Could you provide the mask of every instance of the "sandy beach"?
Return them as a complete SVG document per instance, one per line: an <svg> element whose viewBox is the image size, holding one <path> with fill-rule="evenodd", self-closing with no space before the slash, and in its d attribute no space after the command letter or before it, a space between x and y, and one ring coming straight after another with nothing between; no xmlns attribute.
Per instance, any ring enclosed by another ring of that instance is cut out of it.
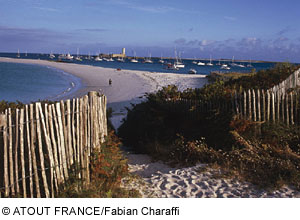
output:
<svg viewBox="0 0 300 220"><path fill-rule="evenodd" d="M10 62L28 64L33 64L47 66L59 69L71 74L81 79L82 85L77 91L71 91L62 98L66 99L80 97L86 94L90 91L98 91L105 94L107 96L108 106L112 108L115 116L112 120L113 125L117 128L119 125L121 120L126 114L125 107L130 107L130 103L137 103L141 101L141 97L147 92L152 92L167 85L173 84L177 85L180 89L202 87L207 81L204 75L194 75L170 73L158 73L141 71L123 70L118 71L117 69L105 68L95 66L56 62L44 60L24 59L16 59L0 57L0 62ZM112 87L108 83L109 79L112 79Z"/></svg>
<svg viewBox="0 0 300 220"><path fill-rule="evenodd" d="M158 161L153 162L149 156L143 155L133 154L129 152L125 152L128 159L130 172L138 176L135 180L123 179L123 187L131 189L138 189L141 193L143 197L173 198L232 197L300 197L300 193L285 185L282 189L271 192L257 189L249 183L235 180L217 177L220 171L210 168L206 168L206 164L201 164L191 167L171 167L164 163ZM62 70L80 78L82 81L82 87L75 92L68 94L64 99L83 96L89 91L99 91L104 93L108 99L108 105L114 110L112 121L115 128L119 127L121 121L126 115L125 107L129 107L131 103L137 103L141 101L141 97L147 92L152 92L164 86L172 84L178 85L179 89L202 87L207 81L203 75L195 75L168 73L158 73L127 70L120 70L68 63L62 63L39 60L0 58L0 62L10 62L35 64L53 67ZM112 79L112 86L108 85L108 79Z"/></svg>

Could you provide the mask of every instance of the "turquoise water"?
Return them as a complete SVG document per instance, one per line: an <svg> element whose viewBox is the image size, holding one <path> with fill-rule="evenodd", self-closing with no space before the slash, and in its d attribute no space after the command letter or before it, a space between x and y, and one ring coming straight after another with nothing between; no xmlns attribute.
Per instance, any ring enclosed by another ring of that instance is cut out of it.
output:
<svg viewBox="0 0 300 220"><path fill-rule="evenodd" d="M58 99L62 97L70 92L74 91L79 88L80 84L80 79L77 78L60 70L54 69L54 68L37 65L26 64L8 63L4 63L0 62L0 100L11 101L20 101L25 103L29 103L34 101L47 99L50 100L54 100Z"/></svg>

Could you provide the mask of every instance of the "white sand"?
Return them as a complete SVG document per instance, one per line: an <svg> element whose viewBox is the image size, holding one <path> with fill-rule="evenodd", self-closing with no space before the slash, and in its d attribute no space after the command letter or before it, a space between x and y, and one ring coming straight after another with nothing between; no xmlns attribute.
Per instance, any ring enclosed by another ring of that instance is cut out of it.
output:
<svg viewBox="0 0 300 220"><path fill-rule="evenodd" d="M124 186L128 189L139 189L139 190L143 197L174 198L272 198L276 197L281 198L288 197L300 197L300 192L293 189L291 187L285 186L278 190L271 192L260 190L251 184L246 182L241 182L234 179L228 179L216 177L222 173L216 169L209 168L204 164L199 164L193 167L179 168L173 168L162 162L152 162L149 156L145 155L128 154L129 166L130 172L141 177L139 178L123 179Z"/></svg>
<svg viewBox="0 0 300 220"><path fill-rule="evenodd" d="M211 169L203 170L206 165L202 164L193 167L181 168L173 168L161 162L152 162L149 156L133 154L128 153L129 165L130 172L140 176L134 181L123 179L124 187L129 188L138 189L144 197L178 197L182 198L191 197L300 197L300 192L296 191L291 188L286 186L279 190L272 192L258 190L251 184L232 179L214 178L214 174L219 173L218 170ZM139 97L143 96L146 92L152 92L164 86L172 84L177 85L180 89L201 87L207 82L203 75L190 75L166 73L154 73L139 71L123 70L119 71L112 69L83 65L64 63L60 63L38 60L0 58L0 62L12 62L44 65L57 68L81 78L83 83L83 87L74 93L69 94L66 98L78 97L84 95L89 91L101 91L108 97L108 105L113 108L114 112L112 120L115 127L119 127L121 121L126 115L125 107L130 107L130 103L137 103L141 101ZM112 86L108 85L108 78L112 79Z"/></svg>
<svg viewBox="0 0 300 220"><path fill-rule="evenodd" d="M147 92L152 92L163 86L173 84L178 85L181 90L190 87L194 88L197 87L202 87L207 81L204 75L196 75L167 73L157 73L141 71L124 70L118 71L115 69L69 63L52 62L44 60L22 59L16 59L0 57L0 62L9 62L42 65L57 68L81 78L83 87L77 91L63 97L64 99L83 96L89 92L87 91L98 91L102 92L107 96L108 102L108 107L112 107L114 112L114 117L111 121L116 128L120 126L120 122L126 115L125 107L131 107L130 103L137 103L142 100L138 97L142 97ZM112 78L112 86L109 87L108 80Z"/></svg>

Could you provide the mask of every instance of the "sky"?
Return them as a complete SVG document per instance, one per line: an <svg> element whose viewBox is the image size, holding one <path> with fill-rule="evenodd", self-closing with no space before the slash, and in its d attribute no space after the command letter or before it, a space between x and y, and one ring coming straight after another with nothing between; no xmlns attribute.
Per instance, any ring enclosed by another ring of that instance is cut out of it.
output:
<svg viewBox="0 0 300 220"><path fill-rule="evenodd" d="M136 52L137 56L155 56L174 57L175 48L182 58L209 58L211 55L213 59L227 58L231 60L233 56L237 59L300 62L300 19L299 12L300 0L287 0L283 1L271 0L158 0L30 0L0 0L0 52L19 52L48 53L65 53L69 52L75 54L78 47L81 54L111 53L120 53L122 47L126 47L126 54L130 56Z"/></svg>

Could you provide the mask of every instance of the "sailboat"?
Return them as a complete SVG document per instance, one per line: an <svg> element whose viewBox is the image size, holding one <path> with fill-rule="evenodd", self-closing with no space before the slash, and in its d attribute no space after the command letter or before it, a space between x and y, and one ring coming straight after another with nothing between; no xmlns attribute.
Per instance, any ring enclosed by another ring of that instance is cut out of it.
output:
<svg viewBox="0 0 300 220"><path fill-rule="evenodd" d="M71 56L70 53L68 53L65 57L65 59L70 60L74 59L73 58L72 54Z"/></svg>
<svg viewBox="0 0 300 220"><path fill-rule="evenodd" d="M197 72L195 69L191 68L188 73L191 74L196 74Z"/></svg>
<svg viewBox="0 0 300 220"><path fill-rule="evenodd" d="M161 57L159 61L158 62L162 64L165 62L162 58L162 54L161 53Z"/></svg>
<svg viewBox="0 0 300 220"><path fill-rule="evenodd" d="M251 63L251 58L249 62L247 65L247 67L253 67L253 65Z"/></svg>
<svg viewBox="0 0 300 220"><path fill-rule="evenodd" d="M213 66L211 55L210 56L210 62L205 65L212 66Z"/></svg>
<svg viewBox="0 0 300 220"><path fill-rule="evenodd" d="M75 60L79 61L83 61L82 60L79 55L79 48L77 48L77 57L76 55Z"/></svg>
<svg viewBox="0 0 300 220"><path fill-rule="evenodd" d="M20 58L20 53L18 48L18 52L16 57L19 58Z"/></svg>
<svg viewBox="0 0 300 220"><path fill-rule="evenodd" d="M27 50L25 53L25 57L27 57Z"/></svg>
<svg viewBox="0 0 300 220"><path fill-rule="evenodd" d="M114 59L110 57L111 58L104 58L105 61L109 62L113 62L114 60Z"/></svg>
<svg viewBox="0 0 300 220"><path fill-rule="evenodd" d="M52 52L52 50L49 56L50 60L51 59L55 58L55 56Z"/></svg>
<svg viewBox="0 0 300 220"><path fill-rule="evenodd" d="M153 61L151 59L151 52L149 56L149 57L144 60L144 63L153 63Z"/></svg>
<svg viewBox="0 0 300 220"><path fill-rule="evenodd" d="M196 64L199 66L205 66L205 63L200 61Z"/></svg>
<svg viewBox="0 0 300 220"><path fill-rule="evenodd" d="M134 57L129 61L133 63L138 63L138 60L136 58L136 52L134 50Z"/></svg>
<svg viewBox="0 0 300 220"><path fill-rule="evenodd" d="M182 62L179 56L179 58L178 58L176 50L175 51L175 55L176 61L174 63L174 67L177 68L184 68L185 66Z"/></svg>
<svg viewBox="0 0 300 220"><path fill-rule="evenodd" d="M221 69L223 69L227 70L231 69L227 64L223 64L221 67Z"/></svg>
<svg viewBox="0 0 300 220"><path fill-rule="evenodd" d="M123 58L124 57L118 57L117 60L119 62L125 62Z"/></svg>
<svg viewBox="0 0 300 220"><path fill-rule="evenodd" d="M233 55L232 62L230 65L233 66L231 67L238 66L238 64L234 63L234 57Z"/></svg>

